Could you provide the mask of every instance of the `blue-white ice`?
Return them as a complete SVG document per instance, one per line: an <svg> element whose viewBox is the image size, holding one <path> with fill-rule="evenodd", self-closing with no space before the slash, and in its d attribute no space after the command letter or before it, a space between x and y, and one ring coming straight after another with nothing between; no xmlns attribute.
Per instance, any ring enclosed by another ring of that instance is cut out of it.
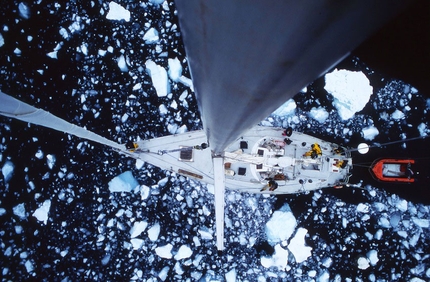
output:
<svg viewBox="0 0 430 282"><path fill-rule="evenodd" d="M148 238L152 241L154 242L157 241L158 238L160 233L160 229L161 227L159 223L158 222L156 223L148 229Z"/></svg>
<svg viewBox="0 0 430 282"><path fill-rule="evenodd" d="M134 177L131 171L127 171L112 179L108 184L110 192L129 192L136 188L139 184L135 178Z"/></svg>
<svg viewBox="0 0 430 282"><path fill-rule="evenodd" d="M20 2L18 6L19 14L21 17L25 19L29 19L30 17L30 8L27 3L21 2Z"/></svg>
<svg viewBox="0 0 430 282"><path fill-rule="evenodd" d="M279 210L275 211L269 221L267 222L265 227L266 231L266 235L269 243L274 245L281 242L285 241L289 239L293 233L295 229L297 224L296 219L292 213L290 207L286 204Z"/></svg>
<svg viewBox="0 0 430 282"><path fill-rule="evenodd" d="M175 260L181 260L186 259L192 256L193 252L191 248L187 245L183 245L181 246L180 246L177 252L174 257Z"/></svg>
<svg viewBox="0 0 430 282"><path fill-rule="evenodd" d="M6 161L3 166L2 168L2 172L4 180L7 184L11 178L14 171L14 164L10 161Z"/></svg>
<svg viewBox="0 0 430 282"><path fill-rule="evenodd" d="M320 123L322 124L326 121L329 116L329 114L324 108L320 107L316 108L314 107L310 110L309 115L309 116L316 120Z"/></svg>
<svg viewBox="0 0 430 282"><path fill-rule="evenodd" d="M140 236L144 230L145 230L148 225L149 224L145 221L135 221L131 229L130 230L130 238L134 238Z"/></svg>
<svg viewBox="0 0 430 282"><path fill-rule="evenodd" d="M120 20L124 20L127 22L131 21L130 20L130 12L120 5L112 1L109 4L109 11L107 15L106 16L107 19L111 20L115 20L119 21Z"/></svg>
<svg viewBox="0 0 430 282"><path fill-rule="evenodd" d="M309 257L311 256L311 252L312 248L308 246L306 246L305 241L305 237L307 233L307 229L301 227L296 230L296 233L289 243L288 245L288 249L290 250L294 257L296 262L300 263L304 261Z"/></svg>
<svg viewBox="0 0 430 282"><path fill-rule="evenodd" d="M47 224L48 216L51 205L51 200L45 200L42 205L37 209L34 211L33 216L37 218L38 220L42 222L46 225Z"/></svg>
<svg viewBox="0 0 430 282"><path fill-rule="evenodd" d="M364 139L367 140L371 141L372 140L379 134L379 130L375 127L373 126L369 126L362 129L362 134Z"/></svg>
<svg viewBox="0 0 430 282"><path fill-rule="evenodd" d="M13 213L21 219L26 219L27 216L24 202L19 204L13 207Z"/></svg>
<svg viewBox="0 0 430 282"><path fill-rule="evenodd" d="M212 185L205 186L167 171L161 176L147 164L141 161L118 160L115 151L103 160L107 164L93 176L72 170L77 167L93 167L93 163L82 163L80 156L89 147L95 153L104 149L94 146L72 145L74 141L69 138L71 155L77 147L79 155L65 162L61 156L49 150L36 148L30 153L32 161L47 168L40 176L46 185L41 190L33 176L30 163L24 170L27 183L24 192L38 191L28 202L16 197L11 205L0 202L0 217L9 223L0 234L1 248L7 262L16 261L15 267L3 267L3 277L33 278L61 268L61 262L71 269L69 274L64 273L65 280L93 280L108 279L117 273L123 275L122 279L138 281L287 281L355 281L382 281L377 273L382 269L388 273L387 280L428 281L430 277L427 251L430 213L428 206L412 203L367 186L364 202L356 204L343 201L325 192L315 192L308 209L295 213L283 207L279 211L273 208L274 198L227 191L226 196L226 252L219 258L215 252L214 222ZM116 132L129 136L152 134L150 127L139 132L133 132L132 115L145 116L150 112L139 112L140 105L130 105L132 100L148 96L151 85L157 91L143 103L151 103L160 118L159 125L171 135L188 129L181 119L185 114L195 115L183 109L196 108L191 103L193 95L192 81L183 75L187 72L187 61L178 55L168 59L154 52L154 56L136 59L129 55L138 50L127 39L134 38L160 51L168 28L177 29L171 21L158 25L154 19L148 19L142 26L144 31L128 34L118 41L92 46L93 42L86 37L72 47L84 59L105 67L103 60L110 56L116 71L120 70L132 80L125 85L127 105L122 108L121 102L109 100L109 106L118 107ZM335 110L330 110L316 101L312 109L303 111L292 98L273 114L274 118L265 122L268 126L321 127L325 130L314 133L329 132L346 140L350 135L358 133L365 140L373 140L385 135L386 128L374 124L356 105L367 102L362 93L354 91L361 88L369 90L367 79L361 79L362 84L350 90L339 82L332 93L342 93L346 101L334 100ZM380 119L387 122L387 127L404 122L415 109L407 103L418 91L404 84L399 94L405 96L397 102L392 92L394 83L372 95L371 100L377 95L381 101L375 101L373 106L381 112ZM56 35L64 43L56 42L43 50L51 59L61 59L65 47L64 42L85 34L93 20L81 10L67 20L63 27L58 26ZM91 90L103 80L90 72L91 82L72 92L84 111L100 110ZM124 8L108 8L108 3L104 3L99 15L115 21L116 29L112 34L132 25L128 20L133 20ZM44 252L43 259L22 242L26 240L42 241L54 228L59 242L50 237L47 246L53 252ZM1 150L2 171L4 182L18 174L13 161ZM315 234L314 225L322 225L330 221L338 222L337 227L329 231L329 242ZM139 1L140 8L147 5L166 15L169 10L169 3L162 0ZM263 240L272 241L273 253L255 255L254 247ZM429 135L428 120L409 125L423 136ZM77 179L98 180L98 174L104 174L113 179L108 185L102 181L95 183L73 181ZM25 56L25 46L12 46L11 56ZM354 266L349 275L336 273L339 264ZM145 64L150 59L163 75L152 74ZM0 33L0 49L4 44L8 28L5 24ZM360 254L343 261L338 260L346 253L359 250ZM90 213L78 214L85 206L80 204L87 201L92 205ZM29 235L26 229L28 223L36 224L38 230ZM17 3L15 7L18 21L26 21ZM49 70L39 67L34 73L41 76ZM312 217L313 223L306 227L301 220ZM96 260L88 253L76 251L87 248L96 255ZM61 209L74 210L62 219ZM23 35L29 43L32 39L23 29ZM426 99L427 112L430 108L430 99ZM94 195L87 198L87 191L94 191ZM346 120L337 119L337 115L350 118ZM6 239L9 234L14 234L17 238ZM398 266L409 260L408 267ZM133 5L120 3L131 10ZM286 225L293 227L284 234ZM304 240L312 242L312 250ZM360 235L354 228L366 232ZM122 99L120 92L113 96ZM83 113L76 113L77 121ZM334 251L336 245L343 252ZM48 208L48 202L56 203ZM401 138L411 137L404 133ZM136 64L142 69L136 71ZM340 72L348 75L354 72Z"/></svg>
<svg viewBox="0 0 430 282"><path fill-rule="evenodd" d="M350 119L355 113L362 110L367 103L370 97L373 93L373 89L367 77L361 72L354 72L346 70L337 70L337 69L332 72L325 75L325 90L334 97L334 104L342 120Z"/></svg>
<svg viewBox="0 0 430 282"><path fill-rule="evenodd" d="M158 42L159 40L159 35L158 31L154 28L152 27L144 34L143 39L144 40L146 44L153 44Z"/></svg>
<svg viewBox="0 0 430 282"><path fill-rule="evenodd" d="M172 81L177 82L182 75L182 66L178 58L169 58L168 61L169 70L168 72L169 76Z"/></svg>
<svg viewBox="0 0 430 282"><path fill-rule="evenodd" d="M169 259L170 259L173 257L172 252L173 247L172 244L168 243L168 244L155 248L155 253L162 258Z"/></svg>
<svg viewBox="0 0 430 282"><path fill-rule="evenodd" d="M152 60L148 60L145 64L147 71L151 77L151 80L154 87L159 98L160 97L165 97L170 91L170 85L168 82L168 78L166 70L162 66L158 65L153 61Z"/></svg>

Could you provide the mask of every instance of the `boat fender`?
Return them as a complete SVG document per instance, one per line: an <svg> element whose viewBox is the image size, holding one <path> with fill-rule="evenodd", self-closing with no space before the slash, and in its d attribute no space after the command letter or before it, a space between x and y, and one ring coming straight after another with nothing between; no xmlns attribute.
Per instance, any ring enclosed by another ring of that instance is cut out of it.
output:
<svg viewBox="0 0 430 282"><path fill-rule="evenodd" d="M292 135L293 131L292 127L289 127L283 131L282 135L285 136L290 137Z"/></svg>

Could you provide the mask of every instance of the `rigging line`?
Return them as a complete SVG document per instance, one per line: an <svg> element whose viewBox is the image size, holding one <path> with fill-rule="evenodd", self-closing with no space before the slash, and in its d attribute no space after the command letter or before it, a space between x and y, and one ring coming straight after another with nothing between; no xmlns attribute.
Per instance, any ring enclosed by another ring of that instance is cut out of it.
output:
<svg viewBox="0 0 430 282"><path fill-rule="evenodd" d="M353 166L363 167L365 168L369 168L372 166L368 165L363 165L357 164L353 164Z"/></svg>
<svg viewBox="0 0 430 282"><path fill-rule="evenodd" d="M389 142L383 143L376 145L368 145L368 148L381 147L387 145L389 145L399 143L403 143L414 140L423 139L424 139L430 136L430 135L425 135L427 136L422 136L410 138L400 140ZM362 148L358 149L358 148L356 149L352 149L346 150L349 152L359 151Z"/></svg>

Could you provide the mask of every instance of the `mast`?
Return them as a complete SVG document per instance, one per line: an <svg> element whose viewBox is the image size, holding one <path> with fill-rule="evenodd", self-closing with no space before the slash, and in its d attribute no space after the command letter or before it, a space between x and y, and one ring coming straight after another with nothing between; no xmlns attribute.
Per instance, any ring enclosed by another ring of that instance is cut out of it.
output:
<svg viewBox="0 0 430 282"><path fill-rule="evenodd" d="M0 91L0 114L9 117L15 118L23 121L53 129L62 132L68 133L75 136L96 142L122 151L124 150L124 146L110 140L85 129L72 124L46 111L34 107L28 104L14 98Z"/></svg>
<svg viewBox="0 0 430 282"><path fill-rule="evenodd" d="M326 72L369 36L400 11L411 1L395 0L381 0L319 1L305 0L299 1L277 0L221 0L217 1L195 0L176 0L179 22L198 103L203 123L211 148L215 154L221 154L226 147L246 130L257 124L283 103L292 97L308 84Z"/></svg>

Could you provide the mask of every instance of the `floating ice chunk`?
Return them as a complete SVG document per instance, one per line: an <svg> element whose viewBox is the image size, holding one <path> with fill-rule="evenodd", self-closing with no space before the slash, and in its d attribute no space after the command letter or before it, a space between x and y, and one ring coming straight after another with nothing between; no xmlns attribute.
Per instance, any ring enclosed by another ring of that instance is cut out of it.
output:
<svg viewBox="0 0 430 282"><path fill-rule="evenodd" d="M148 231L148 238L153 242L157 240L160 232L160 225L159 223L155 223Z"/></svg>
<svg viewBox="0 0 430 282"><path fill-rule="evenodd" d="M191 79L184 76L180 76L178 80L178 82L180 82L191 89L193 91L194 91L194 87Z"/></svg>
<svg viewBox="0 0 430 282"><path fill-rule="evenodd" d="M0 216L4 215L6 212L7 211L3 208L0 208Z"/></svg>
<svg viewBox="0 0 430 282"><path fill-rule="evenodd" d="M137 181L133 176L131 171L127 171L123 173L114 178L108 183L110 192L129 192L136 188L139 185Z"/></svg>
<svg viewBox="0 0 430 282"><path fill-rule="evenodd" d="M333 103L338 112L341 119L346 120L352 117L357 112L362 110L369 100L369 99L373 92L373 88L368 79L362 72L354 72L346 70L339 70L335 69L334 71L325 75L325 84L324 89L334 97Z"/></svg>
<svg viewBox="0 0 430 282"><path fill-rule="evenodd" d="M142 84L140 83L138 83L134 85L132 89L132 90L136 91L134 90L138 90L142 88Z"/></svg>
<svg viewBox="0 0 430 282"><path fill-rule="evenodd" d="M158 32L155 28L151 28L144 34L143 39L144 39L146 44L150 44L157 43L159 40L159 36Z"/></svg>
<svg viewBox="0 0 430 282"><path fill-rule="evenodd" d="M33 263L29 260L28 259L25 263L25 267L28 273L29 273L33 272L34 268Z"/></svg>
<svg viewBox="0 0 430 282"><path fill-rule="evenodd" d="M280 270L285 270L287 266L288 260L288 250L285 249L280 246L280 244L277 244L274 248L274 254L270 257L262 257L261 259L261 263L265 268L276 267Z"/></svg>
<svg viewBox="0 0 430 282"><path fill-rule="evenodd" d="M368 268L370 266L369 264L369 260L365 257L360 257L359 259L358 257L357 265L358 263L358 268L363 270Z"/></svg>
<svg viewBox="0 0 430 282"><path fill-rule="evenodd" d="M414 234L413 235L409 240L409 245L413 247L415 247L420 237L421 233L419 232L418 232Z"/></svg>
<svg viewBox="0 0 430 282"><path fill-rule="evenodd" d="M45 226L47 224L48 216L49 211L51 206L51 201L49 200L45 200L41 207L37 208L33 214L33 216L37 218L40 221L44 222Z"/></svg>
<svg viewBox="0 0 430 282"><path fill-rule="evenodd" d="M273 114L279 116L285 116L292 115L294 114L297 107L297 106L294 100L293 99L289 99L289 100L276 110L275 110Z"/></svg>
<svg viewBox="0 0 430 282"><path fill-rule="evenodd" d="M159 111L160 115L164 115L168 113L168 109L167 108L164 104L160 104L159 109Z"/></svg>
<svg viewBox="0 0 430 282"><path fill-rule="evenodd" d="M173 58L175 59L169 58L168 61L169 69L168 73L171 80L177 82L182 75L182 66L178 58Z"/></svg>
<svg viewBox="0 0 430 282"><path fill-rule="evenodd" d="M201 238L205 240L209 240L213 239L213 237L209 230L203 229L199 229L198 232L201 236Z"/></svg>
<svg viewBox="0 0 430 282"><path fill-rule="evenodd" d="M329 115L329 114L325 109L321 107L317 108L313 107L310 111L309 113L310 117L314 119L320 123L322 124L323 123L326 121Z"/></svg>
<svg viewBox="0 0 430 282"><path fill-rule="evenodd" d="M25 219L26 217L26 212L24 203L20 203L22 204L18 204L17 206L13 207L13 213L17 216L22 219Z"/></svg>
<svg viewBox="0 0 430 282"><path fill-rule="evenodd" d="M189 246L185 245L182 245L179 249L175 256L174 257L175 260L179 260L191 257L192 253L193 253Z"/></svg>
<svg viewBox="0 0 430 282"><path fill-rule="evenodd" d="M176 132L177 134L181 134L187 132L188 130L187 126L185 125L183 125L177 129Z"/></svg>
<svg viewBox="0 0 430 282"><path fill-rule="evenodd" d="M166 266L159 272L158 277L161 279L159 280L165 281L167 279L170 268L169 266Z"/></svg>
<svg viewBox="0 0 430 282"><path fill-rule="evenodd" d="M291 240L288 246L288 248L294 256L297 263L300 263L304 261L310 256L311 256L311 252L312 248L307 246L305 246L305 236L307 232L307 229L303 228L298 228L295 235Z"/></svg>
<svg viewBox="0 0 430 282"><path fill-rule="evenodd" d="M394 228L396 228L398 225L401 219L401 214L398 212L394 212L390 215L389 222L390 220L390 225Z"/></svg>
<svg viewBox="0 0 430 282"><path fill-rule="evenodd" d="M173 134L177 134L179 132L177 132L179 127L178 126L176 123L170 123L167 125L167 129L173 136Z"/></svg>
<svg viewBox="0 0 430 282"><path fill-rule="evenodd" d="M420 133L420 136L427 136L428 128L427 130L427 125L424 123L422 123L418 125L417 128ZM430 99L427 100L430 101Z"/></svg>
<svg viewBox="0 0 430 282"><path fill-rule="evenodd" d="M385 217L380 217L378 220L379 225L385 228L390 228L391 226L390 221Z"/></svg>
<svg viewBox="0 0 430 282"><path fill-rule="evenodd" d="M83 43L80 47L81 51L84 55L88 55L88 48L86 43Z"/></svg>
<svg viewBox="0 0 430 282"><path fill-rule="evenodd" d="M138 222L134 222L133 226L130 230L130 237L133 238L134 238L140 235L146 228L148 224L147 222L143 221L136 221Z"/></svg>
<svg viewBox="0 0 430 282"><path fill-rule="evenodd" d="M367 257L369 261L372 266L376 265L379 260L378 257L378 252L375 250L371 250L367 253Z"/></svg>
<svg viewBox="0 0 430 282"><path fill-rule="evenodd" d="M20 2L18 6L19 14L20 16L25 19L29 19L30 15L30 10L29 6L25 3L21 2L21 4Z"/></svg>
<svg viewBox="0 0 430 282"><path fill-rule="evenodd" d="M144 240L142 239L134 238L130 240L130 241L132 245L134 250L138 250L139 249L143 246L144 242Z"/></svg>
<svg viewBox="0 0 430 282"><path fill-rule="evenodd" d="M411 282L425 282L427 281L420 278L416 277L413 278L408 281Z"/></svg>
<svg viewBox="0 0 430 282"><path fill-rule="evenodd" d="M358 212L364 213L368 213L369 211L369 206L367 204L359 203L356 209L357 209Z"/></svg>
<svg viewBox="0 0 430 282"><path fill-rule="evenodd" d="M322 260L322 265L327 268L328 268L332 265L333 261L330 257L326 258Z"/></svg>
<svg viewBox="0 0 430 282"><path fill-rule="evenodd" d="M42 159L44 154L43 153L40 149L36 152L35 156L36 158L41 159Z"/></svg>
<svg viewBox="0 0 430 282"><path fill-rule="evenodd" d="M59 31L59 34L65 39L66 39L70 36L69 35L67 31L68 30L63 27L61 27Z"/></svg>
<svg viewBox="0 0 430 282"><path fill-rule="evenodd" d="M131 21L130 20L130 12L120 5L112 1L109 4L109 11L107 15L106 14L106 19L111 20L116 20L121 21L119 20L124 20L127 22Z"/></svg>
<svg viewBox="0 0 430 282"><path fill-rule="evenodd" d="M412 220L416 225L422 228L429 228L430 226L430 221L429 219L425 219L414 217L413 216Z"/></svg>
<svg viewBox="0 0 430 282"><path fill-rule="evenodd" d="M106 254L102 259L101 261L102 265L107 265L109 263L111 256L110 254Z"/></svg>
<svg viewBox="0 0 430 282"><path fill-rule="evenodd" d="M141 189L140 192L141 196L141 200L145 200L149 197L150 193L150 188L148 186L144 185L142 185L140 189Z"/></svg>
<svg viewBox="0 0 430 282"><path fill-rule="evenodd" d="M10 180L13 174L15 166L14 165L11 161L6 161L3 166L2 168L2 172L4 179L4 180L7 184Z"/></svg>
<svg viewBox="0 0 430 282"><path fill-rule="evenodd" d="M121 122L124 123L128 120L129 116L127 113L123 113L125 114L121 117Z"/></svg>
<svg viewBox="0 0 430 282"><path fill-rule="evenodd" d="M368 126L368 127L362 129L363 137L364 139L369 140L373 140L379 133L378 129L376 127L372 126Z"/></svg>
<svg viewBox="0 0 430 282"><path fill-rule="evenodd" d="M237 278L236 279L237 275L237 272L235 268L231 269L229 272L228 271L225 275L226 282L235 282Z"/></svg>
<svg viewBox="0 0 430 282"><path fill-rule="evenodd" d="M4 38L0 32L0 47L4 45Z"/></svg>
<svg viewBox="0 0 430 282"><path fill-rule="evenodd" d="M383 232L381 229L378 229L374 235L374 237L376 240L380 240L382 238Z"/></svg>
<svg viewBox="0 0 430 282"><path fill-rule="evenodd" d="M57 51L54 51L47 53L47 56L53 59L57 59Z"/></svg>
<svg viewBox="0 0 430 282"><path fill-rule="evenodd" d="M142 168L144 164L144 161L140 160L142 159L137 159L135 165L136 169L138 169L138 170Z"/></svg>
<svg viewBox="0 0 430 282"><path fill-rule="evenodd" d="M49 168L50 169L52 170L55 164L56 160L56 159L55 155L48 154L46 157L47 164Z"/></svg>
<svg viewBox="0 0 430 282"><path fill-rule="evenodd" d="M295 229L296 225L296 220L288 204L286 204L279 210L274 212L269 220L266 224L265 228L267 237L270 244L274 245L279 242L289 239L293 233ZM283 229L278 227L283 226Z"/></svg>
<svg viewBox="0 0 430 282"><path fill-rule="evenodd" d="M119 67L122 72L127 72L128 70L127 64L125 59L124 55L121 55L117 60L118 67Z"/></svg>
<svg viewBox="0 0 430 282"><path fill-rule="evenodd" d="M404 118L405 116L405 114L401 111L397 109L391 114L391 118L395 120L399 120Z"/></svg>
<svg viewBox="0 0 430 282"><path fill-rule="evenodd" d="M396 203L396 206L399 210L403 212L407 211L408 207L408 203L407 201L403 199L399 199Z"/></svg>
<svg viewBox="0 0 430 282"><path fill-rule="evenodd" d="M162 3L166 0L149 0L149 2L151 2L153 4L157 5L164 4Z"/></svg>
<svg viewBox="0 0 430 282"><path fill-rule="evenodd" d="M330 275L328 271L326 270L318 276L317 281L318 282L329 282L330 280Z"/></svg>
<svg viewBox="0 0 430 282"><path fill-rule="evenodd" d="M171 251L173 247L171 244L166 244L168 245L161 246L156 248L155 251L158 256L162 258L170 259L172 258L172 254Z"/></svg>
<svg viewBox="0 0 430 282"><path fill-rule="evenodd" d="M165 69L161 66L157 65L156 63L151 60L147 60L145 64L147 71L151 77L151 80L155 89L157 93L157 96L162 97L168 96L167 95L170 90L170 86L168 83L167 73Z"/></svg>

